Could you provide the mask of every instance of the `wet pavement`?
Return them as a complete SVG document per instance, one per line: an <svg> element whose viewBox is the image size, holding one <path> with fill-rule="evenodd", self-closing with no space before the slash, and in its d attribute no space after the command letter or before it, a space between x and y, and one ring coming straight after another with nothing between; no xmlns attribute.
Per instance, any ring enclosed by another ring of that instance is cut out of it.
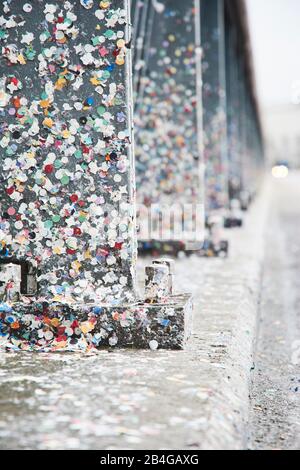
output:
<svg viewBox="0 0 300 470"><path fill-rule="evenodd" d="M294 173L287 180L273 182L272 198L265 244L266 248L261 303L261 315L259 325L259 333L257 342L256 365L253 377L254 382L252 392L250 438L249 446L253 449L299 449L300 443L300 288L300 183L300 173Z"/></svg>

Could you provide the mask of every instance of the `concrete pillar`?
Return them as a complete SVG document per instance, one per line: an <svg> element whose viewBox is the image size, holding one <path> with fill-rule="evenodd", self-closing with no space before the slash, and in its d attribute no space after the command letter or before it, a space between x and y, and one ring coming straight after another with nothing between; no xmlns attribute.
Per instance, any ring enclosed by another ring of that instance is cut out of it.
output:
<svg viewBox="0 0 300 470"><path fill-rule="evenodd" d="M215 211L227 207L229 198L228 189L228 159L226 109L227 108L226 97L225 43L225 31L224 0L201 0L201 30L203 54L203 114L205 149L205 154L206 174L205 178L206 206L206 215L210 215Z"/></svg>
<svg viewBox="0 0 300 470"><path fill-rule="evenodd" d="M0 96L1 135L0 139L1 165L0 261L10 259L30 263L35 270L38 283L36 299L66 303L126 303L135 301L135 266L136 256L134 164L132 148L132 101L129 77L131 69L130 55L126 46L130 38L129 23L129 5L127 0L98 1L86 0L54 2L53 1L6 2L1 4L2 53L1 57Z"/></svg>
<svg viewBox="0 0 300 470"><path fill-rule="evenodd" d="M9 270L6 285L0 287L0 348L44 351L67 350L84 350L94 347L120 347L182 348L191 334L192 306L191 294L170 296L167 288L163 298L155 298L148 304L139 299L136 292L136 236L135 171L133 152L132 123L133 102L131 81L132 67L130 53L130 16L128 0L95 1L91 0L63 1L56 3L30 1L26 2L6 2L1 4L1 33L2 45L0 85L1 150L0 189L0 273L7 266ZM22 278L11 282L16 271ZM169 270L164 266L167 287ZM20 293L15 292L15 284L19 285Z"/></svg>
<svg viewBox="0 0 300 470"><path fill-rule="evenodd" d="M244 190L245 188L245 182L250 170L249 166L250 160L248 156L247 143L247 84L245 68L245 60L244 56L240 54L238 58L238 70L239 84L238 88L240 109L239 117L240 141L241 161L243 162L242 175L242 184Z"/></svg>
<svg viewBox="0 0 300 470"><path fill-rule="evenodd" d="M141 81L141 77L147 60L147 55L149 51L149 46L147 46L148 36L150 21L153 16L153 10L151 7L151 0L133 0L131 3L131 21L133 26L132 33L132 51L133 73L133 85L134 97L135 101L138 93Z"/></svg>
<svg viewBox="0 0 300 470"><path fill-rule="evenodd" d="M162 224L159 237L182 241L184 237L182 230L182 220L179 221L180 230L175 230L172 216L183 213L185 205L192 205L192 227L188 226L188 231L195 240L202 240L204 220L203 199L204 182L202 156L202 108L201 85L200 14L199 0L167 0L163 2L155 0L151 2L149 11L144 55L146 59L137 94L135 123L136 127L135 143L136 159L137 198L139 205L145 208L147 221L150 207L157 216L157 224ZM169 210L171 217L165 217ZM148 238L157 238L152 236L148 232ZM133 26L139 30L138 25Z"/></svg>
<svg viewBox="0 0 300 470"><path fill-rule="evenodd" d="M241 150L240 146L239 97L239 83L237 57L237 46L238 48L237 32L235 26L229 16L229 14L226 14L225 19L226 69L226 84L227 106L227 126L228 148L229 174L229 191L230 199L239 199L241 188Z"/></svg>

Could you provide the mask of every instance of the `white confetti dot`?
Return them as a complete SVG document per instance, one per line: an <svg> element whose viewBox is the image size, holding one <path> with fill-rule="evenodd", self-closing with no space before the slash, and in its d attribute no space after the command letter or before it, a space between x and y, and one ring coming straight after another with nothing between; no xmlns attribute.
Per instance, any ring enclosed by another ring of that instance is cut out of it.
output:
<svg viewBox="0 0 300 470"><path fill-rule="evenodd" d="M32 10L32 5L28 3L25 3L23 7L23 11L27 13L30 13Z"/></svg>
<svg viewBox="0 0 300 470"><path fill-rule="evenodd" d="M158 348L158 342L156 340L152 340L149 342L149 346L151 350L157 350Z"/></svg>

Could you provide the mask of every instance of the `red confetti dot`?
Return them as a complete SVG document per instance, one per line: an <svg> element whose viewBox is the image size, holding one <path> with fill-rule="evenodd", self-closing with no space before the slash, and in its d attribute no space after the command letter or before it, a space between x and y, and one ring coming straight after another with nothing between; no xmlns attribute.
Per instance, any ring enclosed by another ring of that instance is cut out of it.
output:
<svg viewBox="0 0 300 470"><path fill-rule="evenodd" d="M80 228L78 227L74 227L73 231L74 235L78 235L77 236L82 234L82 232Z"/></svg>
<svg viewBox="0 0 300 470"><path fill-rule="evenodd" d="M57 328L57 332L58 336L63 336L65 332L65 328L66 329L64 326L60 326L58 327Z"/></svg>
<svg viewBox="0 0 300 470"><path fill-rule="evenodd" d="M53 172L54 168L54 166L49 164L50 165L46 165L44 168L45 173L47 174L51 174Z"/></svg>
<svg viewBox="0 0 300 470"><path fill-rule="evenodd" d="M63 336L58 336L56 339L57 342L62 342L67 341L67 336L65 335L61 335Z"/></svg>
<svg viewBox="0 0 300 470"><path fill-rule="evenodd" d="M70 198L71 202L76 203L78 200L79 199L77 195L75 194L71 195Z"/></svg>
<svg viewBox="0 0 300 470"><path fill-rule="evenodd" d="M15 190L14 187L10 187L6 189L6 193L9 195L13 194Z"/></svg>

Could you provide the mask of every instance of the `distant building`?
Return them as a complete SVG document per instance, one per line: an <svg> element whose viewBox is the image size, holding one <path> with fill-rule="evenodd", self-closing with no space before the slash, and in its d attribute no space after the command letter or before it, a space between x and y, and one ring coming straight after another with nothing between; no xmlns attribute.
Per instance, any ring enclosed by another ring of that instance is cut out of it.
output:
<svg viewBox="0 0 300 470"><path fill-rule="evenodd" d="M281 105L265 109L264 114L264 127L266 142L266 151L268 162L272 165L280 161L287 161L291 168L300 168L300 105L291 105Z"/></svg>

